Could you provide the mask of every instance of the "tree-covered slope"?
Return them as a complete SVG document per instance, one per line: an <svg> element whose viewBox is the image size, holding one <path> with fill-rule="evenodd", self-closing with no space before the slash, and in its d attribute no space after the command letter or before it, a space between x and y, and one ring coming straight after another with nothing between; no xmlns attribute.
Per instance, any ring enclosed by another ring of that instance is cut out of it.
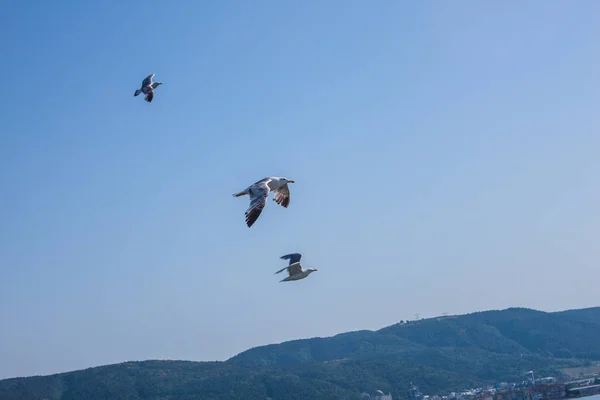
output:
<svg viewBox="0 0 600 400"><path fill-rule="evenodd" d="M457 316L447 316L397 324L375 331L362 331L342 334L327 338L317 338L291 341L276 345L262 346L244 352L229 360L236 362L262 363L279 365L350 358L372 357L392 354L419 353L429 349L475 349L496 354L519 355L533 354L546 357L559 358L567 358L600 359L600 307L595 308L555 313L548 313L527 309L512 308L500 311L489 311Z"/></svg>
<svg viewBox="0 0 600 400"><path fill-rule="evenodd" d="M522 380L524 371L535 370L540 374L559 374L560 368L582 364L586 360L600 360L600 307L588 309L549 313L526 309L509 309L427 319L397 324L375 331L361 331L346 333L327 338L304 339L250 349L224 362L205 363L177 361L155 361L131 362L42 377L19 378L0 381L0 400L50 399L65 400L116 399L147 400L186 399L350 399L359 398L361 392L379 389L393 393L397 399L405 397L411 381L417 383L424 392L432 394L503 380Z"/></svg>

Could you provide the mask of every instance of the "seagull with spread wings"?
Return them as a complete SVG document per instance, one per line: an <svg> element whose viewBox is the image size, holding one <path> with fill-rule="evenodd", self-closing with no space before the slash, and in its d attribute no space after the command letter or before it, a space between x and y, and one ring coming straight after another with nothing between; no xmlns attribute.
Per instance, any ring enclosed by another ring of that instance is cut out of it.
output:
<svg viewBox="0 0 600 400"><path fill-rule="evenodd" d="M152 102L154 95L154 91L158 86L162 84L162 82L153 82L153 78L156 74L151 74L143 80L142 84L140 89L138 89L134 92L134 96L137 96L142 93L146 95L144 98L148 103Z"/></svg>
<svg viewBox="0 0 600 400"><path fill-rule="evenodd" d="M289 260L289 265L274 273L276 274L280 273L287 269L288 273L288 276L279 282L300 280L305 278L313 272L317 271L317 269L309 269L303 270L300 264L300 260L302 256L300 253L294 253L288 254L279 258Z"/></svg>
<svg viewBox="0 0 600 400"><path fill-rule="evenodd" d="M242 196L248 194L250 198L250 204L245 213L247 226L250 227L255 223L266 205L268 196L272 190L274 196L273 201L287 209L290 202L290 193L288 183L294 183L294 181L284 177L267 177L253 184L242 191L232 195L236 197Z"/></svg>

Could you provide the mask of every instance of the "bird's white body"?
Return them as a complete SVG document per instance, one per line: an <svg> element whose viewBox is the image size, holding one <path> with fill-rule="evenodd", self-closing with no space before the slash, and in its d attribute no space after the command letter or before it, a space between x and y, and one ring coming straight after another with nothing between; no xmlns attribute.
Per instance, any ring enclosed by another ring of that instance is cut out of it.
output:
<svg viewBox="0 0 600 400"><path fill-rule="evenodd" d="M283 272L286 269L288 273L288 277L284 278L280 282L290 281L294 281L306 278L308 276L313 272L317 271L317 269L310 269L303 270L300 264L300 260L302 255L298 253L294 253L279 257L282 259L289 259L289 264L287 267L283 268L275 273L276 274Z"/></svg>
<svg viewBox="0 0 600 400"><path fill-rule="evenodd" d="M284 177L268 177L256 182L240 192L233 195L235 197L246 195L250 195L250 204L245 214L247 226L250 227L255 223L266 205L267 199L270 192L274 192L274 201L285 208L289 207L290 195L288 183L294 183L294 181Z"/></svg>
<svg viewBox="0 0 600 400"><path fill-rule="evenodd" d="M286 178L282 177L269 177L260 180L249 186L244 190L244 194L249 194L252 188L258 185L266 184L270 191L275 191L281 188L291 181Z"/></svg>
<svg viewBox="0 0 600 400"><path fill-rule="evenodd" d="M281 280L280 282L289 281L293 281L303 279L307 277L313 272L318 270L314 269L310 269L302 270L299 262L295 264L293 264L288 267L285 268L288 269L289 276ZM300 268L300 272L297 272L296 268Z"/></svg>

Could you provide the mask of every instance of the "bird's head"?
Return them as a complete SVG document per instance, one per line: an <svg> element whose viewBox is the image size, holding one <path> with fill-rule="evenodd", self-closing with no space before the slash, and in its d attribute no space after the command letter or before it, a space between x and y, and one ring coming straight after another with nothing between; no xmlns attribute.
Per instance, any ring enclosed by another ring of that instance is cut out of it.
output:
<svg viewBox="0 0 600 400"><path fill-rule="evenodd" d="M293 183L296 181L283 177L281 179L282 182L287 183Z"/></svg>
<svg viewBox="0 0 600 400"><path fill-rule="evenodd" d="M156 82L154 83L155 87L157 87L163 84L162 82Z"/></svg>
<svg viewBox="0 0 600 400"><path fill-rule="evenodd" d="M306 270L310 272L310 273L318 271L317 269L308 269Z"/></svg>

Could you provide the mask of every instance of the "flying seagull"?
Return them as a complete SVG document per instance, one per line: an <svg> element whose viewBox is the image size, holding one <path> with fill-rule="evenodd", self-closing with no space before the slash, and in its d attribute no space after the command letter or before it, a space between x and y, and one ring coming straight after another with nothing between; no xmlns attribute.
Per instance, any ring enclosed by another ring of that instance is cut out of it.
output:
<svg viewBox="0 0 600 400"><path fill-rule="evenodd" d="M317 271L317 269L310 269L303 270L300 264L300 260L302 256L300 253L294 253L288 254L279 258L289 260L289 264L287 267L283 268L275 273L276 274L280 273L287 269L289 276L279 282L289 281L293 281L303 279L307 277L311 273Z"/></svg>
<svg viewBox="0 0 600 400"><path fill-rule="evenodd" d="M144 98L148 103L152 102L154 95L154 91L158 86L162 84L162 82L154 82L152 81L155 74L151 74L143 80L141 87L135 91L134 96L137 96L142 93L146 95Z"/></svg>
<svg viewBox="0 0 600 400"><path fill-rule="evenodd" d="M267 177L253 184L242 191L232 195L236 197L242 196L248 194L250 198L250 204L245 213L247 226L250 227L255 223L266 205L268 196L271 190L274 194L274 201L285 208L287 208L290 202L290 195L288 183L294 183L294 180L291 180L284 177Z"/></svg>

